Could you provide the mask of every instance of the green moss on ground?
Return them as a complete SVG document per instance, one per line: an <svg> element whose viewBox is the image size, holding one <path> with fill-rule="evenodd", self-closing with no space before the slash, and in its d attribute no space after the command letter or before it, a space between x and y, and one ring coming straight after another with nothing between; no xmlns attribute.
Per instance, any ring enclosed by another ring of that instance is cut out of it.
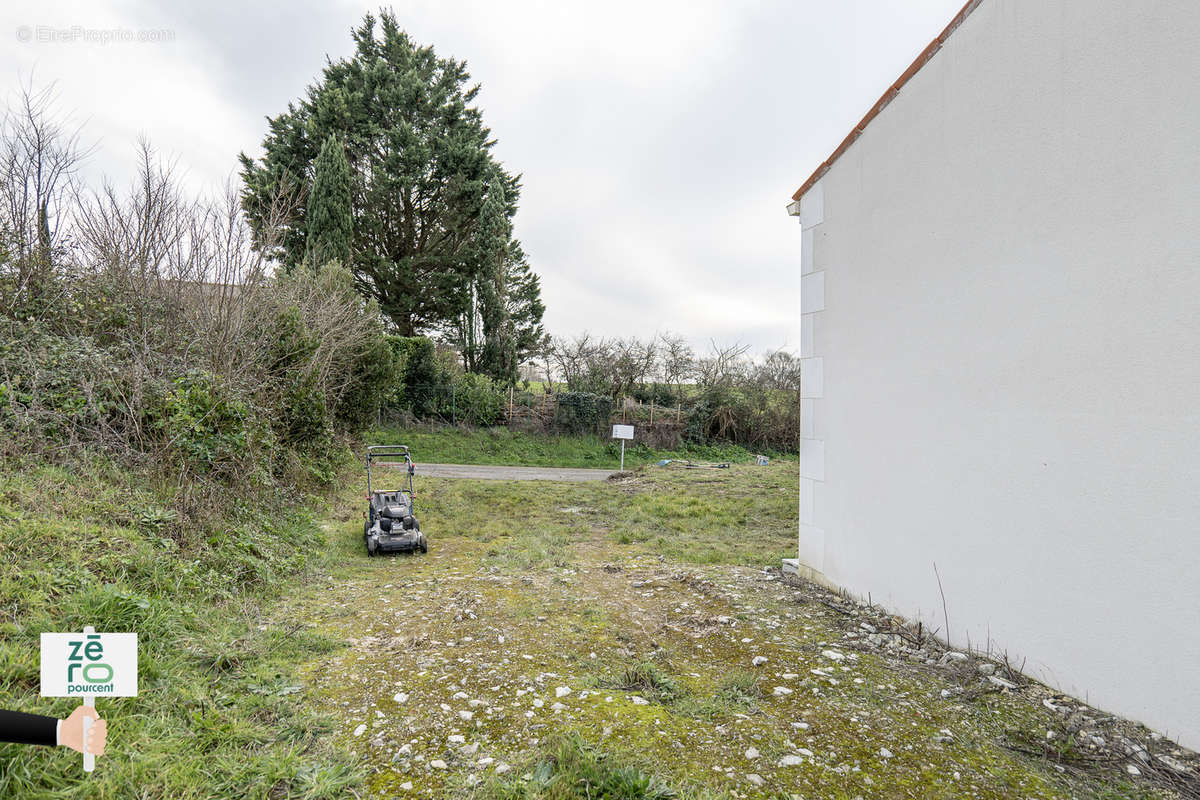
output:
<svg viewBox="0 0 1200 800"><path fill-rule="evenodd" d="M349 513L335 532L345 558L321 583L294 597L281 614L313 620L326 635L350 641L350 648L313 660L307 672L318 708L339 719L338 743L359 753L370 797L595 798L617 769L633 788L609 791L610 797L1083 798L1118 790L1123 797L1152 797L1146 790L1068 771L1005 747L1007 730L1048 725L1048 713L1015 696L942 697L950 677L895 663L882 654L842 649L838 620L753 564L773 563L792 548L796 523L794 462L711 473L648 468L628 478L599 484L511 483L424 479L418 487L418 508L432 547L427 555L369 560L361 554L361 527Z"/></svg>
<svg viewBox="0 0 1200 800"><path fill-rule="evenodd" d="M204 526L180 526L167 511L172 492L93 460L73 472L34 464L0 473L0 687L6 706L66 715L73 702L37 699L37 635L44 630L136 630L142 637L141 696L101 703L111 727L110 749L94 776L81 783L75 753L0 746L0 797L302 797L651 798L1094 798L1166 798L1108 772L1063 768L1007 746L1021 736L1042 737L1061 720L1024 697L1000 693L967 699L949 674L846 648L841 618L761 568L792 552L797 521L796 463L784 460L711 472L649 467L610 482L583 484L418 480L417 509L431 544L427 555L368 559L362 549L360 476L348 471L341 492L318 513L241 500Z"/></svg>

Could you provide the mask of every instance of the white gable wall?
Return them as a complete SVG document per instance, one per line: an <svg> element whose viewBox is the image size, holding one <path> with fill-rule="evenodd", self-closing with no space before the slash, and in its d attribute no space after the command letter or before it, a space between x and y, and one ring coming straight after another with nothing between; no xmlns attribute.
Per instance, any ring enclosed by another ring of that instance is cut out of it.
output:
<svg viewBox="0 0 1200 800"><path fill-rule="evenodd" d="M954 645L1005 650L1031 673L1104 709L1137 719L1200 748L1200 109L1195 86L1200 70L1200 5L1192 0L1132 3L1121 0L985 0L801 201L803 350L800 561L830 581L946 630L933 562L940 572Z"/></svg>

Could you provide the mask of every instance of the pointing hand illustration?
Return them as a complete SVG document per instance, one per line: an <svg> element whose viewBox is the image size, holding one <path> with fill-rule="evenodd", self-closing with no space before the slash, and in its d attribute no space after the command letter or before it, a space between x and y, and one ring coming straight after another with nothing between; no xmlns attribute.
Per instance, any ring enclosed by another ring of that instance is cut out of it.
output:
<svg viewBox="0 0 1200 800"><path fill-rule="evenodd" d="M93 707L87 706L79 706L61 724L59 739L60 744L82 753L86 752L98 756L103 755L106 743L107 722L101 719ZM87 742L84 741L84 720L85 716L92 721L87 733Z"/></svg>

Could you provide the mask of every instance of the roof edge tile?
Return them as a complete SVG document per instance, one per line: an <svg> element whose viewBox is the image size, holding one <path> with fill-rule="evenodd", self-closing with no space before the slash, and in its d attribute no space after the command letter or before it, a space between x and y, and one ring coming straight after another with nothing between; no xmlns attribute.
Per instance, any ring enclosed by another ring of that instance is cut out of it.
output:
<svg viewBox="0 0 1200 800"><path fill-rule="evenodd" d="M924 49L901 75L884 93L826 160L820 164L817 168L792 196L792 200L799 200L832 166L841 156L861 135L870 123L899 93L902 87L938 52L949 37L984 0L968 0L942 32Z"/></svg>

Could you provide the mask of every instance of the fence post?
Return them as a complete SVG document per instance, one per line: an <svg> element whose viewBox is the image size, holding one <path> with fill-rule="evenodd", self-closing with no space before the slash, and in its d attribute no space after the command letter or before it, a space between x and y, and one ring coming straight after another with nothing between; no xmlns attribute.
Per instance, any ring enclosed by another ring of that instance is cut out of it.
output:
<svg viewBox="0 0 1200 800"><path fill-rule="evenodd" d="M456 416L456 387L453 383L451 386L452 390L452 425L457 425Z"/></svg>

